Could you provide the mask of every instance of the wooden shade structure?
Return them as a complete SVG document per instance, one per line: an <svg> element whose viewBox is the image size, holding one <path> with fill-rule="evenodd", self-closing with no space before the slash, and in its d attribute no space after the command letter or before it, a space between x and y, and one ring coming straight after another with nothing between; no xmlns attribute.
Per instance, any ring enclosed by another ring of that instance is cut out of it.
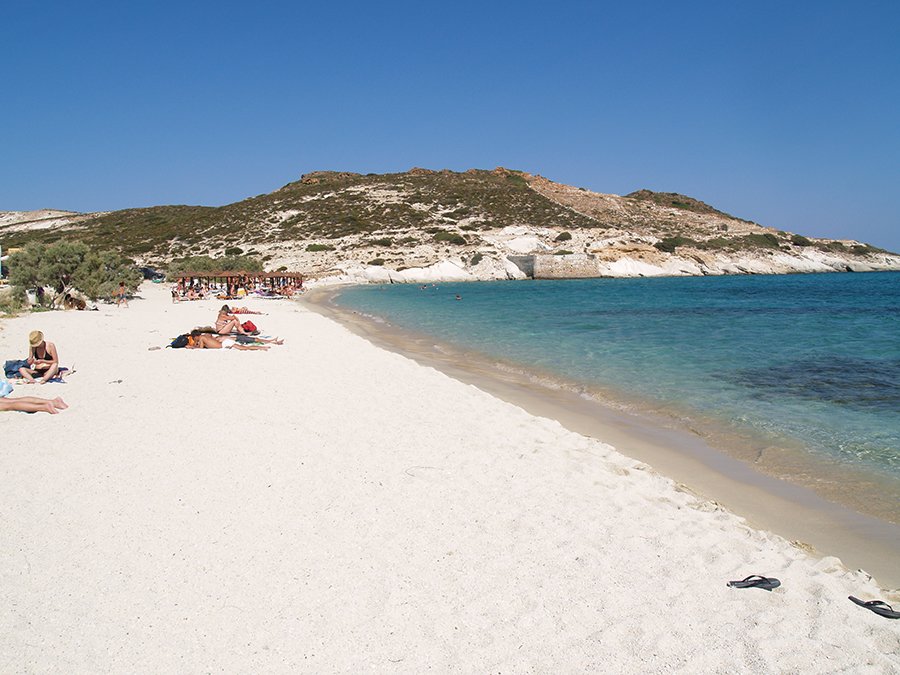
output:
<svg viewBox="0 0 900 675"><path fill-rule="evenodd" d="M258 281L261 286L276 289L290 282L294 283L301 287L303 282L303 275L296 272L254 272L242 270L223 271L206 271L186 272L175 275L175 279L192 283L196 281L223 282L227 285L236 284L245 284L251 281Z"/></svg>
<svg viewBox="0 0 900 675"><path fill-rule="evenodd" d="M221 278L253 278L268 279L273 278L302 279L303 274L294 272L255 272L243 270L234 270L230 271L210 271L184 272L173 276L178 279L191 278L198 279Z"/></svg>

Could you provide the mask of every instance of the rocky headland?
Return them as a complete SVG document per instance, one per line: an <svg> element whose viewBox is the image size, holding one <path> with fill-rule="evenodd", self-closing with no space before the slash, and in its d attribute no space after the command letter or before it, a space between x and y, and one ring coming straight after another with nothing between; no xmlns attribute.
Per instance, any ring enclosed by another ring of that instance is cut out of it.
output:
<svg viewBox="0 0 900 675"><path fill-rule="evenodd" d="M62 211L0 212L0 244L6 248L61 239L82 240L92 246L117 249L142 264L164 267L172 261L195 255L250 254L262 259L267 270L287 269L302 272L314 283L417 282L541 278L664 276L900 270L900 256L858 241L814 238L765 226L724 213L689 196L640 190L624 196L599 193L554 182L541 176L502 168L456 172L415 168L399 174L364 174L325 171L310 173L276 191L222 207L168 206L84 214Z"/></svg>

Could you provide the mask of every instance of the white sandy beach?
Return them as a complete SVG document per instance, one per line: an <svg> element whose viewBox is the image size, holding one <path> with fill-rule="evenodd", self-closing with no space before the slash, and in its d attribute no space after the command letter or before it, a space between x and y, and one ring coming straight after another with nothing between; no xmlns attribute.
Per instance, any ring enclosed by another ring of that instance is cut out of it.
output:
<svg viewBox="0 0 900 675"><path fill-rule="evenodd" d="M66 384L16 385L15 395L62 396L72 407L58 415L0 413L0 672L579 672L900 672L900 624L855 606L846 596L900 603L863 572L846 570L837 558L814 558L776 535L752 529L743 520L603 444L365 341L338 324L295 303L251 300L245 304L269 314L249 319L288 342L267 352L156 350L177 333L214 322L219 300L170 304L168 288L146 284L128 309L43 313L2 321L1 358L24 358L29 330L41 329L58 347L63 365L78 367ZM783 585L774 591L730 589L725 582L755 573L778 577Z"/></svg>

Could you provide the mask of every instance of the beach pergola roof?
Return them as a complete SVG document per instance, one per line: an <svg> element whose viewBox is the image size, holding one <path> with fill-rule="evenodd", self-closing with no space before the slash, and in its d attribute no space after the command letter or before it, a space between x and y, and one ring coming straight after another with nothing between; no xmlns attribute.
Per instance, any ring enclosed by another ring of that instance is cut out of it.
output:
<svg viewBox="0 0 900 675"><path fill-rule="evenodd" d="M230 271L209 271L185 272L174 275L175 278L219 278L248 277L264 279L303 279L303 274L296 272L254 272L243 270L232 270Z"/></svg>

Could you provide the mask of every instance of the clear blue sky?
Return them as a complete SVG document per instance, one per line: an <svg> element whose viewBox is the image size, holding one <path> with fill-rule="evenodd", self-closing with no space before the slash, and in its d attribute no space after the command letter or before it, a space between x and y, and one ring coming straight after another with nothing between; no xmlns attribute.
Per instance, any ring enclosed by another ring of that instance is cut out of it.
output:
<svg viewBox="0 0 900 675"><path fill-rule="evenodd" d="M811 236L853 237L900 252L900 2L535 2L205 2L86 2L13 3L3 8L0 59L0 210L62 209L90 211L175 203L219 205L273 190L311 170L400 171L416 166L452 169L510 167L599 191L624 194L639 188L686 193L732 214Z"/></svg>

